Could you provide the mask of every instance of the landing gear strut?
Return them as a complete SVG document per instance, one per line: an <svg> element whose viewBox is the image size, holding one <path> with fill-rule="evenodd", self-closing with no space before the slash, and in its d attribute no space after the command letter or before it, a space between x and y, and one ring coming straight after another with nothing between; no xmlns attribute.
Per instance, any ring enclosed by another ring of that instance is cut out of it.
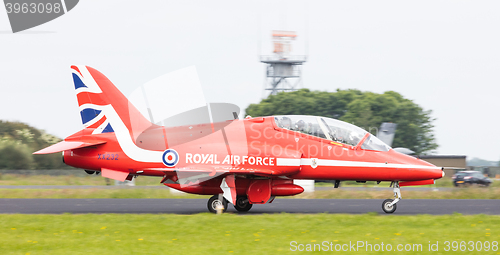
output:
<svg viewBox="0 0 500 255"><path fill-rule="evenodd" d="M396 212L397 207L396 203L398 203L402 198L401 199L401 194L399 184L397 181L391 183L391 186L393 186L394 195L395 199L386 199L382 204L382 208L385 213L393 213L395 210Z"/></svg>
<svg viewBox="0 0 500 255"><path fill-rule="evenodd" d="M228 201L224 198L221 195L220 197L222 197L222 200L219 198L219 195L213 195L208 201L207 206L209 211L213 213L217 213L217 206L222 205L223 205L224 209L223 210L224 213L227 210L228 206Z"/></svg>
<svg viewBox="0 0 500 255"><path fill-rule="evenodd" d="M249 211L252 207L252 204L250 204L247 196L237 196L236 203L235 202L234 207L237 211L241 212L245 212Z"/></svg>

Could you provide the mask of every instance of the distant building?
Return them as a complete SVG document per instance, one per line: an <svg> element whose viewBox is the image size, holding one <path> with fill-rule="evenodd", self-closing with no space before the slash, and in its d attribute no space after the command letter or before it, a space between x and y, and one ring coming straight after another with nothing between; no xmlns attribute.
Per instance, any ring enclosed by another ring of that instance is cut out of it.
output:
<svg viewBox="0 0 500 255"><path fill-rule="evenodd" d="M491 178L500 179L500 167L496 166L469 166L468 169L470 170L479 171Z"/></svg>
<svg viewBox="0 0 500 255"><path fill-rule="evenodd" d="M445 167L445 175L451 177L456 171L466 170L467 168L466 156L464 155L419 155L415 157L428 162L439 167Z"/></svg>

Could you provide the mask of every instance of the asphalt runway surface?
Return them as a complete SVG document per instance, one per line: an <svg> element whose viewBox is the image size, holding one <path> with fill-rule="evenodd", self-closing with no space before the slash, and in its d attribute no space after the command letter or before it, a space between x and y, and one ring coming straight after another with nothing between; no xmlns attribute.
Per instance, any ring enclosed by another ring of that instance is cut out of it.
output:
<svg viewBox="0 0 500 255"><path fill-rule="evenodd" d="M192 214L208 212L206 199L0 199L0 213L5 214L19 213L24 214L51 214L74 213L80 214L91 213L153 213ZM271 214L282 213L334 213L363 214L371 212L377 212L384 215L381 206L383 200L379 199L276 199L272 204L254 205L250 211L243 214L260 214L267 213ZM451 214L455 212L465 214L500 214L500 200L477 200L455 199L446 200L440 199L404 199L397 204L397 209L394 215L406 215L427 214L436 215ZM232 205L228 205L228 212L237 213Z"/></svg>
<svg viewBox="0 0 500 255"><path fill-rule="evenodd" d="M166 189L165 185L147 186L130 186L124 185L118 186L114 185L104 186L78 185L0 185L0 189ZM387 187L342 187L343 190L358 190L381 191L389 191L389 193L392 193L393 188ZM405 187L405 190L420 191L447 191L452 190L458 188L439 187L441 188L421 187ZM315 187L315 190L334 190L333 186L328 186L326 187Z"/></svg>

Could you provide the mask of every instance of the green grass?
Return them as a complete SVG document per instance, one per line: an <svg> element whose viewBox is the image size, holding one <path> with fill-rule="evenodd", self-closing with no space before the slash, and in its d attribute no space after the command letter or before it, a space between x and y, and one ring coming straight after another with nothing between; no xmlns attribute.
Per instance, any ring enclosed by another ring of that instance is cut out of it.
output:
<svg viewBox="0 0 500 255"><path fill-rule="evenodd" d="M169 188L165 187L161 189L101 189L97 188L87 189L0 189L0 198L36 198L81 199L104 198L161 198L209 198L209 196L197 195L183 193L179 194L170 192Z"/></svg>
<svg viewBox="0 0 500 255"><path fill-rule="evenodd" d="M165 187L160 189L143 189L137 188L129 189L125 188L121 189L102 189L98 188L84 189L0 189L0 198L78 198L82 199L103 198L208 198L210 196L205 196L189 194L172 194L168 188ZM471 187L469 188L459 188L447 191L416 191L402 187L402 195L403 199L500 199L500 188L487 188ZM392 197L392 190L350 190L339 188L341 189L323 190L317 190L312 193L305 193L291 197L281 197L284 198L309 199L383 199Z"/></svg>
<svg viewBox="0 0 500 255"><path fill-rule="evenodd" d="M85 185L100 186L107 185L106 179L99 175L88 175L78 172L77 176L75 170L69 170L76 174L64 175L37 175L15 174L0 174L0 185ZM390 182L384 182L378 185L373 180L365 183L357 183L354 181L346 181L341 183L341 187L387 187ZM160 185L161 177L140 176L134 180L136 180L136 186L153 186ZM451 177L447 176L443 178L436 180L436 184L432 185L416 186L417 187L439 188L442 187L453 187L452 181ZM320 187L333 187L332 183L315 182L315 186ZM500 187L500 181L493 181L491 187ZM114 180L109 180L110 185L114 185Z"/></svg>
<svg viewBox="0 0 500 255"><path fill-rule="evenodd" d="M65 175L54 176L48 175L34 175L2 174L0 181L0 185L87 185L96 186L95 188L87 189L0 189L0 198L103 198L204 198L209 196L204 196L185 194L171 194L168 188L164 187L159 183L160 179L155 177L141 176L136 179L136 184L138 187L131 189L124 188L114 189L106 189L98 188L106 184L106 179L100 176L92 175L83 176ZM500 182L494 182L491 187L479 187L455 188L448 190L436 192L431 190L423 191L411 190L415 187L402 187L402 195L404 199L500 199ZM392 197L392 191L384 190L352 190L342 189L342 187L388 187L389 183L385 182L375 186L374 182L369 182L365 184L360 184L353 182L345 182L340 189L322 190L317 190L313 193L305 193L289 198L330 198L345 199L349 198L358 199L383 199ZM440 180L439 179L437 185L419 186L417 187L448 187L445 183L449 183L451 188L451 178ZM145 186L156 186L161 187L158 189L140 189ZM333 186L330 184L320 183L319 186ZM114 181L109 181L113 185Z"/></svg>
<svg viewBox="0 0 500 255"><path fill-rule="evenodd" d="M375 181L368 181L365 183L358 183L354 181L346 181L341 183L341 187L379 187L383 186L387 187L389 184L389 182L383 182L379 184L378 183L377 185ZM440 188L443 187L454 187L453 185L453 181L451 177L452 176L446 176L443 178L435 180L435 184L431 185L413 186L409 186L409 188L414 187ZM316 182L314 186L321 187L332 187L333 183ZM491 187L500 187L500 182L493 179L492 178L493 182L490 186Z"/></svg>
<svg viewBox="0 0 500 255"><path fill-rule="evenodd" d="M402 199L500 199L500 188L487 187L489 188L481 187L477 187L455 188L451 190L438 191L428 190L423 191L421 190L414 190L410 187L401 187ZM339 188L340 189L322 190L317 190L312 193L303 193L296 196L294 198L335 199L379 199L392 198L392 190L351 190Z"/></svg>
<svg viewBox="0 0 500 255"><path fill-rule="evenodd" d="M103 186L107 185L106 179L99 175L85 175L81 176L75 175L35 175L13 174L0 174L0 185L82 185ZM145 186L160 185L161 178L159 177L143 176L136 178L136 186ZM109 180L110 185L114 185L114 180Z"/></svg>
<svg viewBox="0 0 500 255"><path fill-rule="evenodd" d="M325 214L305 215L301 214L241 215L230 214L216 215L206 213L193 215L147 214L132 214L32 215L1 215L0 222L1 254L186 254L274 254L291 253L289 244L293 241L307 245L321 244L325 241L334 245L360 241L372 244L390 244L395 248L400 244L422 244L422 253L429 253L428 244L439 242L439 254L446 253L444 241L472 241L491 242L500 240L500 216L475 215L465 216L457 214L441 216L420 215L416 216L380 216L375 213L361 215ZM361 248L357 251L343 252L349 254L366 254L366 250ZM499 252L468 252L463 254L495 254ZM403 252L407 254L418 254L418 252Z"/></svg>

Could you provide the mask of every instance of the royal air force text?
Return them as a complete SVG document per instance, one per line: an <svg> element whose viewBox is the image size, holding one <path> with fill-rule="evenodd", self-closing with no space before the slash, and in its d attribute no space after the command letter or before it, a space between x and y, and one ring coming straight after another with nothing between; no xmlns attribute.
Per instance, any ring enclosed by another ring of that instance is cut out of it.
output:
<svg viewBox="0 0 500 255"><path fill-rule="evenodd" d="M230 155L226 155L222 161L220 161L217 154L198 154L186 153L186 163L194 164L213 164L230 165L237 164L235 165L243 164L256 165L271 166L275 166L275 158L269 157L258 157L248 156Z"/></svg>

